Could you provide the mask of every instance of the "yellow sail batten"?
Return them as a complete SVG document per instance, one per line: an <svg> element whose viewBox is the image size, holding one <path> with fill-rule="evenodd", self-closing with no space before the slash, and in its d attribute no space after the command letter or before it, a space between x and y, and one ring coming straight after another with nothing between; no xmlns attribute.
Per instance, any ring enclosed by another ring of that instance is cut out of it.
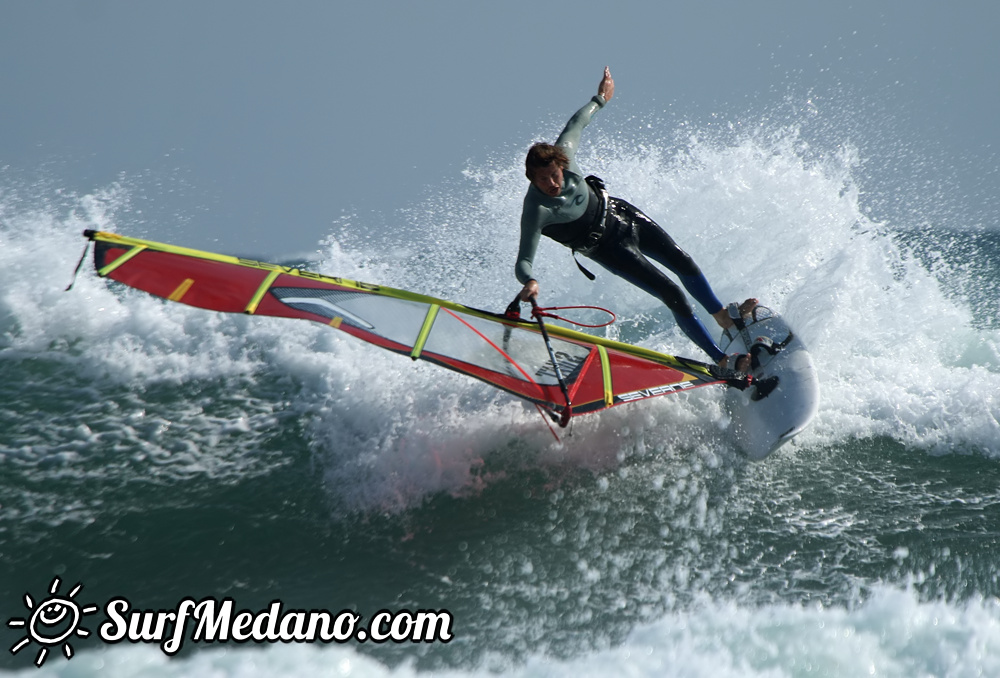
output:
<svg viewBox="0 0 1000 678"><path fill-rule="evenodd" d="M278 270L272 270L265 278L254 295L244 311L247 314L254 314L267 291L276 279L282 272Z"/></svg>
<svg viewBox="0 0 1000 678"><path fill-rule="evenodd" d="M143 251L147 249L147 245L136 245L123 255L119 257L113 262L105 266L97 272L100 277L105 277L112 272L130 260Z"/></svg>
<svg viewBox="0 0 1000 678"><path fill-rule="evenodd" d="M195 282L192 278L187 278L167 297L169 301L180 302L183 297Z"/></svg>
<svg viewBox="0 0 1000 678"><path fill-rule="evenodd" d="M440 308L438 304L431 304L426 315L411 352L410 357L414 360L418 359L426 342L436 317Z"/></svg>
<svg viewBox="0 0 1000 678"><path fill-rule="evenodd" d="M607 350L604 346L597 345L597 349L599 353L603 379L603 385L605 405L610 408L613 404L613 389L610 363Z"/></svg>

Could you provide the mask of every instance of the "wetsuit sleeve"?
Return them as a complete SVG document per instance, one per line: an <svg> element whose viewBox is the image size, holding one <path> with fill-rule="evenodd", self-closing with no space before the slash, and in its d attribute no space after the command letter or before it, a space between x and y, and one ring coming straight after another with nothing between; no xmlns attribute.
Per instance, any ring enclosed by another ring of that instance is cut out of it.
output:
<svg viewBox="0 0 1000 678"><path fill-rule="evenodd" d="M527 198L522 210L521 223L521 231L518 254L515 269L515 275L520 284L525 284L532 279L533 267L533 261L541 235L543 226L540 211L537 207L530 205Z"/></svg>
<svg viewBox="0 0 1000 678"><path fill-rule="evenodd" d="M565 152L570 162L570 169L576 173L581 174L575 163L575 154L578 149L583 129L589 124L594 114L607 103L601 95L596 95L572 116L560 134L555 144Z"/></svg>

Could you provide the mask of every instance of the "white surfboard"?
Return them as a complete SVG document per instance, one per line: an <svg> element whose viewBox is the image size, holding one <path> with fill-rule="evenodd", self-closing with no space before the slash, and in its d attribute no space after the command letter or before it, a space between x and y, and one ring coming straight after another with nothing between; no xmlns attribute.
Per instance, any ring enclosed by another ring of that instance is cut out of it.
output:
<svg viewBox="0 0 1000 678"><path fill-rule="evenodd" d="M752 460L764 459L804 429L817 412L819 404L819 382L814 363L804 344L779 314L764 306L757 306L750 315L742 317L742 328L731 328L723 332L719 346L727 353L751 353L754 357L751 372L755 383L745 390L727 389L727 405L731 418L731 430L740 449Z"/></svg>

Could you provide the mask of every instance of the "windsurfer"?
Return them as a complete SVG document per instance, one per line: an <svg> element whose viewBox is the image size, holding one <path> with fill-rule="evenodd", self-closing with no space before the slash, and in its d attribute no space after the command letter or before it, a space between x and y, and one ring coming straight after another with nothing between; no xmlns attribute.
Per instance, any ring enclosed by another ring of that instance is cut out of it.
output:
<svg viewBox="0 0 1000 678"><path fill-rule="evenodd" d="M713 340L676 283L648 260L649 256L677 275L684 287L714 318L721 328L732 327L733 321L693 259L655 222L636 207L621 199L608 196L600 179L584 176L574 160L582 132L596 112L612 98L615 89L610 70L606 67L596 95L571 117L554 144L535 143L526 156L526 174L531 184L523 202L520 241L514 275L524 286L519 296L522 301L536 299L539 292L538 282L532 277L533 261L541 235L549 237L598 263L603 267L663 301L672 312L679 326L689 338L722 367L728 367L729 359ZM746 316L756 305L756 299L749 299L740 306L740 312ZM741 372L748 368L749 356L740 356L733 367Z"/></svg>

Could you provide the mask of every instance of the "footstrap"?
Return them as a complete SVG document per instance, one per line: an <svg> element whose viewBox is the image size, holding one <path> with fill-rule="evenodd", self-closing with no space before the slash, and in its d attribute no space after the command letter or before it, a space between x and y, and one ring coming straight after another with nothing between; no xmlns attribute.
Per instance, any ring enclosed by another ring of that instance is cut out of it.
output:
<svg viewBox="0 0 1000 678"><path fill-rule="evenodd" d="M775 356L792 342L795 337L791 330L783 341L776 343L766 336L757 337L750 348L750 352L752 369L755 370L760 367L760 357L761 353L765 352L771 356Z"/></svg>
<svg viewBox="0 0 1000 678"><path fill-rule="evenodd" d="M739 331L745 347L749 349L754 343L750 336L749 331L741 314L737 303L733 302L728 305L728 312L731 320L733 320L735 326Z"/></svg>

